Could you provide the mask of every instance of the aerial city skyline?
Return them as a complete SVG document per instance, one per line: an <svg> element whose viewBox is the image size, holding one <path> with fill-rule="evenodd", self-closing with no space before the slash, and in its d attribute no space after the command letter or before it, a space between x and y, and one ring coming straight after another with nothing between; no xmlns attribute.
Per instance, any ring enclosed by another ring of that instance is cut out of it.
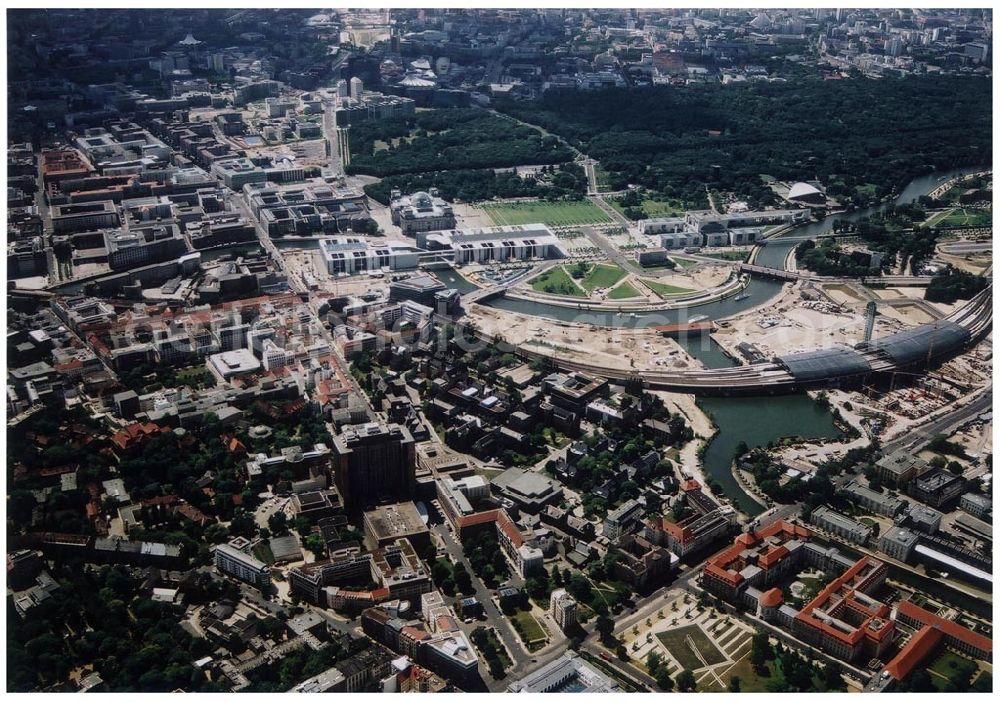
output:
<svg viewBox="0 0 1000 702"><path fill-rule="evenodd" d="M988 9L261 9L11 9L7 11L7 692L593 692L992 692L992 10Z"/></svg>

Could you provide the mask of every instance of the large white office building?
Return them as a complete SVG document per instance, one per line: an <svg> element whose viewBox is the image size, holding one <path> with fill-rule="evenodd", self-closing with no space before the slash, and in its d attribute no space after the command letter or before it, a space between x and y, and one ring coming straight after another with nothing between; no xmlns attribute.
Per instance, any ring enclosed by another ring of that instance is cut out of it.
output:
<svg viewBox="0 0 1000 702"><path fill-rule="evenodd" d="M412 246L401 242L384 242L374 246L364 239L357 237L335 237L321 241L320 250L330 275L351 275L385 269L393 271L416 269L419 262L419 254Z"/></svg>
<svg viewBox="0 0 1000 702"><path fill-rule="evenodd" d="M641 232L646 235L659 237L659 246L666 249L707 246L711 247L747 245L755 243L763 236L764 227L782 224L796 224L806 221L810 215L810 210L770 210L720 214L710 211L690 211L683 217L654 218L643 221L640 225Z"/></svg>
<svg viewBox="0 0 1000 702"><path fill-rule="evenodd" d="M418 247L433 251L438 250L449 250L456 264L498 261L561 258L565 255L555 234L545 224L525 224L433 232L418 232L416 236Z"/></svg>
<svg viewBox="0 0 1000 702"><path fill-rule="evenodd" d="M230 544L221 544L215 548L215 566L222 572L228 574L253 585L260 589L270 586L271 578L269 566L248 553Z"/></svg>

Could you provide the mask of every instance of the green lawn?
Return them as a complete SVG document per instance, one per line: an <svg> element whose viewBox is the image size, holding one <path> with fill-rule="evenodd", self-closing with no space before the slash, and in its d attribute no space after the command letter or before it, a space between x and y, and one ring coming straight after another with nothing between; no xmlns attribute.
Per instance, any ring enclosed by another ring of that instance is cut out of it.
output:
<svg viewBox="0 0 1000 702"><path fill-rule="evenodd" d="M211 384L212 380L212 374L203 366L201 367L191 367L178 370L176 374L177 380L182 383L193 384Z"/></svg>
<svg viewBox="0 0 1000 702"><path fill-rule="evenodd" d="M542 432L545 437L547 442L557 448L563 448L571 442L568 437L556 430L550 427L546 427Z"/></svg>
<svg viewBox="0 0 1000 702"><path fill-rule="evenodd" d="M654 281L643 279L643 283L652 290L662 297L676 296L694 292L694 290L668 284L661 283Z"/></svg>
<svg viewBox="0 0 1000 702"><path fill-rule="evenodd" d="M522 611L518 611L511 619L515 629L525 644L529 645L529 651L532 644L537 644L546 640L546 636L545 632L534 617L528 612Z"/></svg>
<svg viewBox="0 0 1000 702"><path fill-rule="evenodd" d="M686 210L684 203L678 200L663 200L648 198L644 198L640 204L640 208L648 218L674 217L683 216ZM605 200L619 212L626 216L625 211L626 208L619 202L619 198L615 197L609 197Z"/></svg>
<svg viewBox="0 0 1000 702"><path fill-rule="evenodd" d="M956 208L935 224L941 227L961 227L966 226L973 227L990 226L992 223L992 214L991 210L984 210L960 208Z"/></svg>
<svg viewBox="0 0 1000 702"><path fill-rule="evenodd" d="M587 200L581 201L496 203L483 205L483 209L491 218L496 225L511 225L541 223L551 226L570 226L611 222L610 218L595 204Z"/></svg>
<svg viewBox="0 0 1000 702"><path fill-rule="evenodd" d="M697 625L689 625L680 628L655 634L663 645L684 669L695 670L704 667L688 642L688 636L708 665L714 665L725 661L726 657Z"/></svg>
<svg viewBox="0 0 1000 702"><path fill-rule="evenodd" d="M934 213L923 222L923 225L927 227L932 227L937 225L950 214L951 210L946 209L939 212Z"/></svg>
<svg viewBox="0 0 1000 702"><path fill-rule="evenodd" d="M594 165L595 179L598 191L606 191L611 190L609 173L599 164Z"/></svg>
<svg viewBox="0 0 1000 702"><path fill-rule="evenodd" d="M567 272L563 266L556 266L538 276L531 281L531 286L534 290L551 294L569 295L579 297L587 297L586 293L582 290Z"/></svg>
<svg viewBox="0 0 1000 702"><path fill-rule="evenodd" d="M955 667L969 662L968 661L950 650L944 650L927 669L930 674L933 684L938 691L943 691L948 682L948 678L954 671Z"/></svg>
<svg viewBox="0 0 1000 702"><path fill-rule="evenodd" d="M719 686L710 675L697 690L708 692L723 692L728 691L728 683L734 676L740 678L740 692L766 692L768 683L776 678L780 679L780 667L773 661L767 662L765 666L768 675L760 675L754 670L748 655L720 676L725 686L725 690Z"/></svg>
<svg viewBox="0 0 1000 702"><path fill-rule="evenodd" d="M701 254L705 256L716 259L728 261L738 261L742 262L745 261L749 253L748 251L724 251L726 252L708 253Z"/></svg>
<svg viewBox="0 0 1000 702"><path fill-rule="evenodd" d="M259 560L269 565L274 565L275 559L269 545L266 541L262 541L252 548L252 554Z"/></svg>
<svg viewBox="0 0 1000 702"><path fill-rule="evenodd" d="M589 293L597 288L609 288L614 285L626 275L625 271L616 265L602 264L598 264L590 268L582 281L582 285Z"/></svg>
<svg viewBox="0 0 1000 702"><path fill-rule="evenodd" d="M608 299L623 299L639 297L640 293L627 282L626 282L619 285L608 294Z"/></svg>
<svg viewBox="0 0 1000 702"><path fill-rule="evenodd" d="M690 268L696 266L700 263L699 261L687 258L679 257L675 257L671 256L671 260L672 260L683 269Z"/></svg>
<svg viewBox="0 0 1000 702"><path fill-rule="evenodd" d="M477 645L485 659L487 653L491 651L495 653L500 662L504 670L509 669L513 664L505 648L502 644L493 628L485 628L486 634L486 638L485 651Z"/></svg>

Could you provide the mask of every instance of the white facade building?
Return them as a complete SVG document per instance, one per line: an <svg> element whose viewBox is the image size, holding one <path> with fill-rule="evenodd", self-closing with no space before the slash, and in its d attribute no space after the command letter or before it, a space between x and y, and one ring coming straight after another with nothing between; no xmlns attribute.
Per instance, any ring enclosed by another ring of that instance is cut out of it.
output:
<svg viewBox="0 0 1000 702"><path fill-rule="evenodd" d="M362 238L352 237L336 237L323 240L320 245L320 249L330 275L352 275L369 271L376 271L386 268L393 271L414 269L418 266L419 260L418 252L410 245L400 242L387 242L374 246Z"/></svg>
<svg viewBox="0 0 1000 702"><path fill-rule="evenodd" d="M554 233L545 224L528 224L524 225L501 226L427 233L422 231L417 234L417 246L431 250L450 250L456 264L498 261L561 258L565 255Z"/></svg>

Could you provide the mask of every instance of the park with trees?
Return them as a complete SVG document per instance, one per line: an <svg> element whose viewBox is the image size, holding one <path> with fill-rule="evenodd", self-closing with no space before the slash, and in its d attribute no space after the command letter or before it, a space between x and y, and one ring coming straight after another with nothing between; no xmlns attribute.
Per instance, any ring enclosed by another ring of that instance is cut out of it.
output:
<svg viewBox="0 0 1000 702"><path fill-rule="evenodd" d="M875 80L826 81L817 75L792 82L758 82L734 85L708 84L648 87L640 91L621 88L582 93L551 91L535 102L500 100L496 108L567 139L590 157L599 159L618 190L630 184L643 186L663 197L689 201L703 197L705 187L733 193L754 208L777 202L761 175L788 182L817 179L828 185L828 194L850 206L861 207L881 201L914 177L934 171L989 163L991 148L991 93L988 77L923 75Z"/></svg>
<svg viewBox="0 0 1000 702"><path fill-rule="evenodd" d="M351 160L346 169L349 174L384 176L451 169L500 168L531 164L556 164L571 161L575 154L556 137L542 134L537 130L476 108L424 111L413 115L385 120L362 122L351 127Z"/></svg>

